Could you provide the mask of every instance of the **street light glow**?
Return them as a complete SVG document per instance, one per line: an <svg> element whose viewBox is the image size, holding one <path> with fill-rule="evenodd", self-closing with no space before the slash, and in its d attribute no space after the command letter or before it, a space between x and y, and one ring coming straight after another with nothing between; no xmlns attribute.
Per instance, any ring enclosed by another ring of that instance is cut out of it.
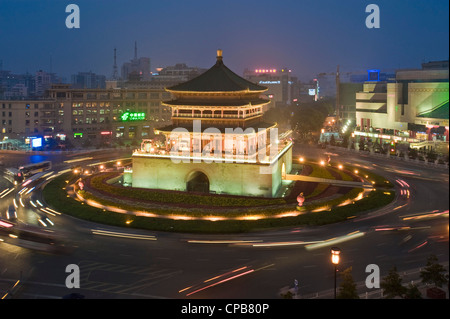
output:
<svg viewBox="0 0 450 319"><path fill-rule="evenodd" d="M332 256L331 260L334 265L338 265L340 261L340 249L336 247L332 247L334 248L331 248L331 252Z"/></svg>

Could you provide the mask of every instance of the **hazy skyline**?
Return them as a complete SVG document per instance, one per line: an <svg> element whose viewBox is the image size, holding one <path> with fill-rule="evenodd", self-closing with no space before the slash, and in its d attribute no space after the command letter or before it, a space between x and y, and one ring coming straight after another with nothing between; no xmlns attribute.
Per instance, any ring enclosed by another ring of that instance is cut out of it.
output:
<svg viewBox="0 0 450 319"><path fill-rule="evenodd" d="M183 1L179 0L152 1L134 0L112 0L108 1L90 0L55 1L0 0L0 59L3 63L3 69L14 73L35 72L40 69L49 71L51 59L53 72L70 80L71 73L90 71L111 77L113 64L113 49L117 47L117 63L119 68L134 57L134 42L138 42L138 56L151 57L151 69L180 63L205 68L214 65L216 49L223 49L224 63L237 73L242 74L245 68L291 68L294 75L303 80L309 79L321 72L334 72L339 64L342 72L377 68L382 69L419 68L422 62L448 59L449 2L442 0L425 1L415 0L374 0L370 1L294 0L232 0L228 1L204 0ZM380 7L381 25L380 29L368 29L365 25L366 16L365 7L372 2ZM80 29L68 29L64 23L68 14L64 9L72 2L80 7Z"/></svg>

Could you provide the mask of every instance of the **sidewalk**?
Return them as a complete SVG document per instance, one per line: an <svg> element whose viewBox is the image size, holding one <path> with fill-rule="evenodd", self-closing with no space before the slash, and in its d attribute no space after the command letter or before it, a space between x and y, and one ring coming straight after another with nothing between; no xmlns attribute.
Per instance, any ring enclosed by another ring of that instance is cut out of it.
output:
<svg viewBox="0 0 450 319"><path fill-rule="evenodd" d="M338 186L359 187L364 187L373 188L372 184L360 182L352 181L337 180L333 179L329 179L300 175L296 175L286 174L286 180L302 181L313 182L329 184Z"/></svg>
<svg viewBox="0 0 450 319"><path fill-rule="evenodd" d="M416 285L421 293L423 299L428 299L426 290L434 286L423 284L420 277L420 272L423 268L417 268L399 273L403 280L402 279L403 286L407 287L411 283ZM302 294L300 287L296 297L294 287L284 287L279 290L279 295L287 293L288 291L293 295L293 299L334 299L334 289L330 289L313 293ZM359 282L356 282L356 286L358 293L360 299L383 299L383 289L368 289L364 281ZM440 288L446 292L446 299L449 299L449 295L448 284ZM449 262L440 263L448 269ZM338 282L337 292L339 293L339 280Z"/></svg>
<svg viewBox="0 0 450 319"><path fill-rule="evenodd" d="M396 156L392 156L388 154L384 154L376 153L365 151L360 151L355 149L351 149L342 147L328 145L326 149L340 151L338 150L344 151L350 153L354 153L362 155L376 158L380 158L389 159L395 161L399 161L413 164L414 165L420 167L434 168L444 170L449 170L449 163L440 164L436 161L433 163L426 161L420 161L417 157L415 160L411 159L407 156L403 157Z"/></svg>

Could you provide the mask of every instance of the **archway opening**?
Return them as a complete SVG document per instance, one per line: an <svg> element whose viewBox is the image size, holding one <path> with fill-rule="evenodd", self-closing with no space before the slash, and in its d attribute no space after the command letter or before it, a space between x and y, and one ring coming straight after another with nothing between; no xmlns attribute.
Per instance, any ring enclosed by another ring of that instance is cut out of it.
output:
<svg viewBox="0 0 450 319"><path fill-rule="evenodd" d="M196 192L209 193L209 189L210 185L208 177L202 172L198 171L195 171L189 175L189 177L186 183L186 190L192 192Z"/></svg>

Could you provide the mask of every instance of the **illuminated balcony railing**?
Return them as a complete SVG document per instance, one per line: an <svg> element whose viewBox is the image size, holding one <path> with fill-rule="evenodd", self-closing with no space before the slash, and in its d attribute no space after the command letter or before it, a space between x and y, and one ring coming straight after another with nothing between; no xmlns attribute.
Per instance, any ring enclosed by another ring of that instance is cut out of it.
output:
<svg viewBox="0 0 450 319"><path fill-rule="evenodd" d="M216 150L208 151L203 150L203 152L197 151L193 151L188 147L179 147L178 150L167 150L161 147L159 148L153 147L145 149L137 149L133 152L133 156L159 158L163 158L170 159L174 161L194 161L236 163L272 164L292 146L292 142L288 139L283 141L278 141L274 144L270 144L261 149L248 152L238 152L235 148L223 151Z"/></svg>
<svg viewBox="0 0 450 319"><path fill-rule="evenodd" d="M195 113L197 114L187 113L174 113L172 114L172 118L178 118L182 119L189 118L213 118L240 119L249 119L264 114L261 112L255 112L251 114L230 114L201 114Z"/></svg>

